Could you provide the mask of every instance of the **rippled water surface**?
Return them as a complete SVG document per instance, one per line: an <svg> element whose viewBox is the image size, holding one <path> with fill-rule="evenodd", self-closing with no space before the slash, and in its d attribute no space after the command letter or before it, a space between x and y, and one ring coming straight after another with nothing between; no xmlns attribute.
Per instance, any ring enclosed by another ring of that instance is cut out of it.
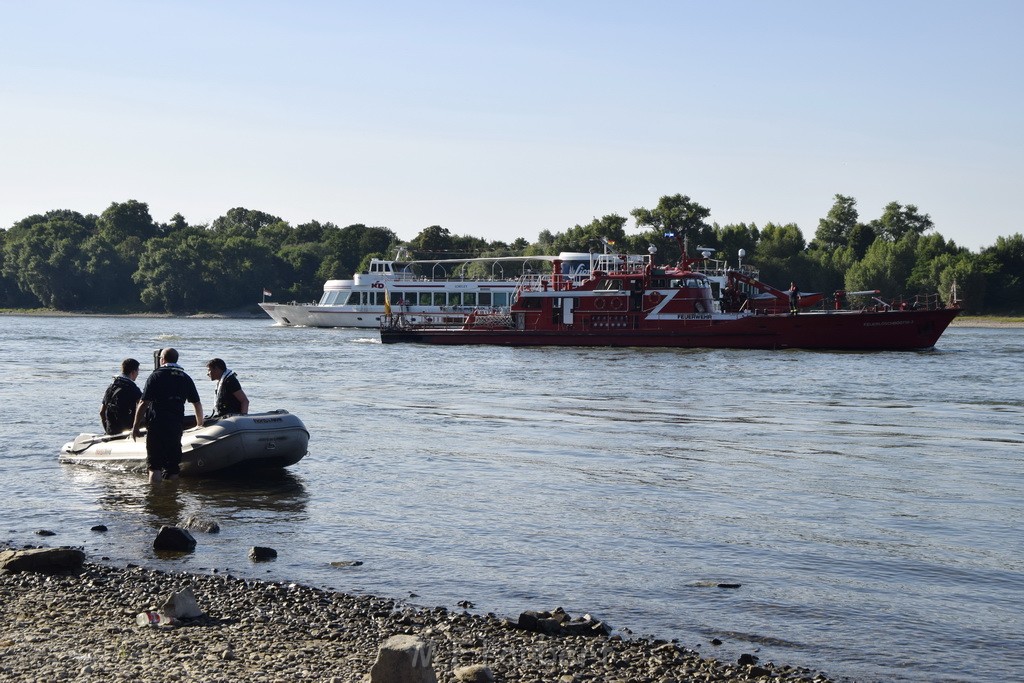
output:
<svg viewBox="0 0 1024 683"><path fill-rule="evenodd" d="M572 613L589 612L627 633L668 638L726 660L751 651L764 660L820 668L832 676L863 680L1018 680L1024 664L1024 409L1020 367L1024 330L950 329L931 353L854 353L682 350L447 348L379 344L374 331L277 328L262 320L7 317L0 318L0 398L7 414L0 429L0 468L5 500L0 542L83 546L90 558L201 572L220 571L402 598L427 607L471 600L477 610L515 617L521 610L564 607ZM240 481L194 480L152 492L142 475L57 464L58 448L80 432L97 430L100 397L123 356L135 356L148 368L153 349L172 344L211 405L214 385L205 378L205 360L220 355L238 373L256 411L285 408L301 416L312 434L309 456L286 473ZM196 552L182 559L158 559L151 548L155 529L194 514L220 521L222 533L200 536ZM272 564L251 564L246 553L254 545L272 546L280 555ZM58 534L45 540L33 532L46 528ZM103 522L109 533L88 531Z"/></svg>

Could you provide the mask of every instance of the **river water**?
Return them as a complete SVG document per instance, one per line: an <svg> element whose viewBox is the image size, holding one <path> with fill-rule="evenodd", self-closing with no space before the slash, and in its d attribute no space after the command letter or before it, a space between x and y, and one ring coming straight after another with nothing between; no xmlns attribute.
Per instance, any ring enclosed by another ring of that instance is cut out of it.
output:
<svg viewBox="0 0 1024 683"><path fill-rule="evenodd" d="M279 328L264 320L0 316L0 399L7 413L0 427L0 475L5 499L0 543L82 546L91 560L289 581L452 608L467 599L476 611L516 617L521 610L563 607L573 614L593 613L627 635L665 637L724 660L752 651L764 662L806 666L858 681L1018 681L1024 668L1024 399L1020 367L1024 330L951 328L931 352L894 353L381 346L374 331ZM153 491L139 474L57 464L58 447L80 432L97 430L100 397L123 357L134 356L148 369L154 348L175 346L209 406L214 386L205 376L205 360L219 355L238 373L255 411L284 408L301 416L312 434L309 456L284 474L239 480L187 480ZM220 534L197 534L197 551L181 558L157 558L151 546L156 529L194 515L220 522ZM278 549L277 561L253 565L246 555L256 545Z"/></svg>

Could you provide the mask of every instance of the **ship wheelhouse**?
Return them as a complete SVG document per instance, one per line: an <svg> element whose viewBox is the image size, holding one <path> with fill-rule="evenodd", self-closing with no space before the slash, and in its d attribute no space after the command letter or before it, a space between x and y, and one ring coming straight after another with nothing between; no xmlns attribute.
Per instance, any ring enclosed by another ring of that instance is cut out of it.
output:
<svg viewBox="0 0 1024 683"><path fill-rule="evenodd" d="M712 320L717 310L711 281L702 273L687 271L653 273L649 270L634 272L610 272L597 271L587 280L577 285L556 279L553 283L546 280L524 284L519 290L511 308L514 325L520 329L567 330L662 329L681 320Z"/></svg>

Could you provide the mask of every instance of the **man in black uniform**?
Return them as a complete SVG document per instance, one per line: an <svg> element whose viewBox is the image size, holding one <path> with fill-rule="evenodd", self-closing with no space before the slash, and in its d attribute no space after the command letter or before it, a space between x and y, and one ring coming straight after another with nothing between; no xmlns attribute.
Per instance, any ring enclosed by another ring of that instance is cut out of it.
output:
<svg viewBox="0 0 1024 683"><path fill-rule="evenodd" d="M219 358L214 358L207 363L208 373L210 379L217 382L214 416L221 416L233 414L248 415L249 401L241 386L236 374L231 370L227 369L224 361Z"/></svg>
<svg viewBox="0 0 1024 683"><path fill-rule="evenodd" d="M131 357L122 361L121 366L122 374L113 378L111 385L106 389L101 404L100 415L105 433L110 435L119 434L132 428L137 405L141 395L141 391L135 383L139 373L139 362Z"/></svg>
<svg viewBox="0 0 1024 683"><path fill-rule="evenodd" d="M204 423L203 408L194 382L177 363L178 353L174 348L164 348L160 354L160 366L149 376L143 390L132 431L133 439L140 435L140 415L147 414L148 428L146 439L147 461L150 483L158 483L163 479L176 479L179 473L182 455L181 440L183 429L184 405L186 401L193 404L197 426L201 427Z"/></svg>

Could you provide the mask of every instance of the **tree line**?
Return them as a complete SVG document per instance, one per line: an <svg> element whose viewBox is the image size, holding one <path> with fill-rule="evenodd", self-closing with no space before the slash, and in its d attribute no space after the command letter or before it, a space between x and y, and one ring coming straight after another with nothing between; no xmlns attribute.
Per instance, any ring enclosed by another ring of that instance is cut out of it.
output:
<svg viewBox="0 0 1024 683"><path fill-rule="evenodd" d="M975 253L941 237L929 216L913 205L890 202L879 217L862 222L854 198L837 194L830 212L822 219L809 243L796 224L708 224L710 210L685 195L662 196L654 208L637 208L630 212L640 233L626 235L627 216L612 214L556 232L543 229L533 243L521 238L506 242L454 235L447 229L433 224L405 243L389 228L314 221L293 226L273 214L237 207L207 224L191 225L178 213L166 223L154 222L147 204L139 201L114 202L99 216L62 209L29 216L0 232L0 308L49 308L63 311L195 313L224 311L252 305L269 288L277 301L318 299L325 279L349 279L373 257L391 257L403 246L411 259L552 255L564 251L595 251L610 242L618 252L643 253L655 246L659 263L674 263L681 257L676 235L686 234L692 257L698 246L735 265L740 248L746 251L744 263L758 267L763 280L782 287L795 280L803 291L822 291L879 289L889 298L938 293L947 303L954 294L968 313L1024 314L1024 237L1017 233Z"/></svg>

